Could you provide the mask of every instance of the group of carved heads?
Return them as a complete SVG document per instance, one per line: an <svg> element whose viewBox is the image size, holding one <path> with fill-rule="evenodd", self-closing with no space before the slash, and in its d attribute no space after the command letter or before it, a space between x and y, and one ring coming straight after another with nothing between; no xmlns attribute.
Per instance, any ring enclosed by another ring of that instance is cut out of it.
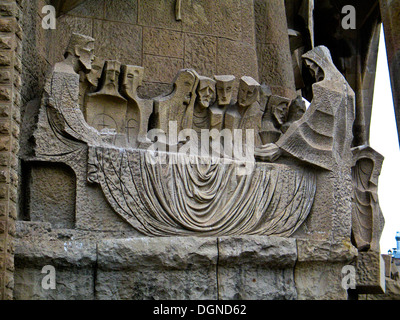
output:
<svg viewBox="0 0 400 320"><path fill-rule="evenodd" d="M215 75L211 78L199 75L193 69L184 69L179 71L174 80L174 94L182 99L181 104L188 105L195 102L199 108L208 108L214 105L223 108L235 105L240 109L246 109L255 103L260 102L262 111L269 114L268 116L279 129L288 121L290 100L277 96L269 95L267 101L260 101L261 87L259 83L251 77L245 75L239 79L238 87L236 88L236 78L232 75ZM65 54L66 59L74 58L78 69L86 73L86 78L91 87L95 89L96 94L102 94L123 99L138 99L137 90L142 84L144 72L144 68L140 66L128 65L123 65L118 61L114 60L100 61L94 56L94 38L77 34L73 34ZM323 75L320 67L307 58L306 63L317 79ZM236 103L233 96L237 92Z"/></svg>

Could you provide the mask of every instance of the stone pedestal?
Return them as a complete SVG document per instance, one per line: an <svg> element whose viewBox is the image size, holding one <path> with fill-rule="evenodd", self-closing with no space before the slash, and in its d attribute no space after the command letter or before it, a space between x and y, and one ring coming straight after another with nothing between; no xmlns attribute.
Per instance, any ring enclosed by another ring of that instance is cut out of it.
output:
<svg viewBox="0 0 400 320"><path fill-rule="evenodd" d="M347 299L346 290L342 288L342 267L351 263L357 253L355 248L348 242L310 241L297 239L266 236L208 237L153 237L123 238L123 233L117 234L61 229L52 229L49 223L18 222L18 238L15 256L15 299L33 299L42 300L46 299L71 300L95 299L138 300L155 299L170 300L180 299L187 300L258 300ZM46 289L43 284L49 274L41 272L44 266L54 266L56 289Z"/></svg>

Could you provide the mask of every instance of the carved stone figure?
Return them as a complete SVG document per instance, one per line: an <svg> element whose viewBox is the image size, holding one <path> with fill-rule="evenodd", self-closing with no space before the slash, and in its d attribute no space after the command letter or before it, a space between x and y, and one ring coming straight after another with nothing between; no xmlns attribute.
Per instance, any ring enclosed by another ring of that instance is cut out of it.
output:
<svg viewBox="0 0 400 320"><path fill-rule="evenodd" d="M354 119L354 92L334 65L331 58L329 51L326 47L319 46L303 55L303 59L317 81L313 86L314 97L311 104L301 119L291 125L284 135L274 144L267 144L256 150L256 157L263 160L274 161L283 153L322 168L331 170L335 164L346 162L351 160L352 127Z"/></svg>
<svg viewBox="0 0 400 320"><path fill-rule="evenodd" d="M296 99L292 100L289 106L288 114L287 116L287 120L281 127L282 132L285 133L292 123L302 118L306 110L305 102L304 101L302 97L303 96L298 96Z"/></svg>
<svg viewBox="0 0 400 320"><path fill-rule="evenodd" d="M125 120L127 111L127 100L120 95L119 91L119 78L121 66L121 62L109 60L105 62L102 74L97 91L88 95L85 111L86 111L86 121L100 132L113 130L120 135L124 135L126 124Z"/></svg>
<svg viewBox="0 0 400 320"><path fill-rule="evenodd" d="M274 95L271 95L268 100L267 105L262 121L262 127L260 135L263 144L272 143L276 142L282 134L282 129L283 125L287 122L289 112L289 108L290 100L286 98Z"/></svg>
<svg viewBox="0 0 400 320"><path fill-rule="evenodd" d="M384 157L368 146L353 147L353 165L352 169L353 187L353 200L352 223L352 235L354 244L359 251L366 251L370 250L379 252L379 242L384 225L384 219L379 205L377 189L378 181Z"/></svg>
<svg viewBox="0 0 400 320"><path fill-rule="evenodd" d="M200 138L201 129L210 129L210 113L209 106L214 102L215 98L215 84L216 82L212 79L207 77L199 76L199 83L196 91L197 95L197 99L194 107L193 122L193 128L197 133Z"/></svg>
<svg viewBox="0 0 400 320"><path fill-rule="evenodd" d="M154 99L154 108L155 124L156 128L162 130L168 136L171 121L177 121L177 131L179 132L184 129L191 129L193 124L193 116L194 104L196 100L196 94L195 92L199 81L197 73L193 70L188 69L184 69L179 71L174 81L174 89L169 95L158 97Z"/></svg>
<svg viewBox="0 0 400 320"><path fill-rule="evenodd" d="M260 86L257 81L250 77L245 76L240 79L238 92L237 103L226 111L225 116L225 128L230 130L241 129L242 131L242 144L246 145L246 136L252 133L247 130L253 130L254 144L256 146L260 145L261 141L260 139L261 123L263 114L262 114L259 103L258 104Z"/></svg>
<svg viewBox="0 0 400 320"><path fill-rule="evenodd" d="M122 73L121 82L121 91L128 100L128 103L126 117L126 131L128 143L129 146L136 147L140 143L150 143L150 141L147 137L147 133L149 124L149 119L153 111L153 101L151 100L142 99L138 96L137 89L142 83L144 68L139 66L123 65L121 69Z"/></svg>
<svg viewBox="0 0 400 320"><path fill-rule="evenodd" d="M215 75L214 78L216 82L216 91L217 99L214 105L210 107L211 118L210 123L210 129L216 129L220 131L224 128L224 120L226 109L231 105L233 105L232 98L233 88L235 77L231 75Z"/></svg>
<svg viewBox="0 0 400 320"><path fill-rule="evenodd" d="M79 71L87 73L91 71L91 64L94 59L94 38L73 33L65 53L65 58L62 62L56 63L53 69L47 79L44 90L37 127L34 133L35 139L35 153L37 156L42 155L52 155L63 154L76 149L79 144L78 141L98 143L102 140L98 135L95 129L88 125L80 108L79 103ZM49 144L50 137L55 135L60 141L64 141L64 149L67 145L67 150L63 149L57 144Z"/></svg>
<svg viewBox="0 0 400 320"><path fill-rule="evenodd" d="M96 57L95 57L92 63L92 68L89 73L81 72L80 78L81 84L79 92L80 97L79 102L83 113L85 113L84 107L85 107L88 94L95 92L98 86L104 65L104 61Z"/></svg>

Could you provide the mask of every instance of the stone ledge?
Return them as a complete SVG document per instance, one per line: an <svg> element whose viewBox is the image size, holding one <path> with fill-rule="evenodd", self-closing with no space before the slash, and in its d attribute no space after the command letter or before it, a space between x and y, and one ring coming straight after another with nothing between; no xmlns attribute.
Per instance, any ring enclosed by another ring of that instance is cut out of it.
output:
<svg viewBox="0 0 400 320"><path fill-rule="evenodd" d="M169 237L155 238L144 237L142 238L120 239L109 239L98 242L98 268L105 270L113 270L117 271L129 269L130 270L138 270L142 269L146 270L155 269L170 270L184 270L188 268L201 268L211 265L216 265L217 261L217 238L182 237Z"/></svg>
<svg viewBox="0 0 400 320"><path fill-rule="evenodd" d="M230 237L222 237L218 238L219 261L219 266L231 265L235 265L239 263L249 263L255 266L262 266L266 268L281 268L294 267L297 258L296 239L285 238L270 236L234 236Z"/></svg>
<svg viewBox="0 0 400 320"><path fill-rule="evenodd" d="M20 239L16 242L15 251L15 261L19 267L42 267L46 265L51 265L55 267L77 267L81 268L94 266L97 260L96 247L96 243L89 241L46 241L34 242Z"/></svg>
<svg viewBox="0 0 400 320"><path fill-rule="evenodd" d="M358 253L356 248L351 244L349 239L345 239L333 241L325 240L315 240L297 239L297 244L298 262L350 262L354 260Z"/></svg>

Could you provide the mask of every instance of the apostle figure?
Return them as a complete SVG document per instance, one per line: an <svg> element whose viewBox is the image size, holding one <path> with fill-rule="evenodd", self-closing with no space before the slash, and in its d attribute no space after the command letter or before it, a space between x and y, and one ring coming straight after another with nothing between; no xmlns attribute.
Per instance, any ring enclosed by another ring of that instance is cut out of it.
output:
<svg viewBox="0 0 400 320"><path fill-rule="evenodd" d="M233 105L232 98L233 88L235 77L232 75L215 75L214 78L216 82L216 91L217 99L214 105L210 106L210 129L216 129L220 131L223 129L224 125L223 123L226 110L230 105Z"/></svg>
<svg viewBox="0 0 400 320"><path fill-rule="evenodd" d="M126 99L122 97L118 91L119 87L119 78L121 66L120 62L113 60L109 60L105 62L97 91L88 95L86 106L86 121L100 132L105 131L115 130L115 132L121 135L125 134L126 121L127 101Z"/></svg>
<svg viewBox="0 0 400 320"><path fill-rule="evenodd" d="M142 83L144 68L139 66L127 65L123 65L122 68L121 91L128 100L128 103L126 117L126 130L128 145L132 147L136 147L141 143L151 143L147 136L148 127L149 123L149 119L153 111L153 101L140 98L137 93L137 89Z"/></svg>

